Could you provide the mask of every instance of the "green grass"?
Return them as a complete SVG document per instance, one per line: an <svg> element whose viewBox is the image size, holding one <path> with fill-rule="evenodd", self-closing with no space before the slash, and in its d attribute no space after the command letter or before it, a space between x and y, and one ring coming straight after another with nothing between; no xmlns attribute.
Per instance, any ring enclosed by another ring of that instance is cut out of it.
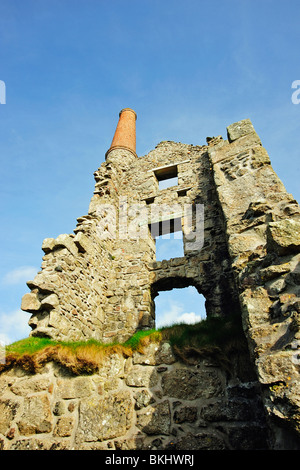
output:
<svg viewBox="0 0 300 470"><path fill-rule="evenodd" d="M228 318L208 318L194 325L178 324L161 330L163 334L164 330L168 331L168 335L171 345L180 348L188 346L198 348L214 347L223 348L233 347L235 343L238 346L243 340L244 337L240 319L235 316Z"/></svg>
<svg viewBox="0 0 300 470"><path fill-rule="evenodd" d="M142 330L137 332L124 343L124 346L128 346L130 348L134 351L139 350L147 338L151 341L161 340L160 330L152 329L150 330Z"/></svg>
<svg viewBox="0 0 300 470"><path fill-rule="evenodd" d="M104 344L95 340L72 342L54 341L46 338L30 337L16 342L6 347L6 362L0 366L2 370L17 365L28 371L35 372L48 362L53 361L65 366L74 373L95 373L105 357L116 352L128 357L136 351L143 353L146 346L152 342L169 341L175 354L185 361L190 362L204 355L217 356L223 360L233 351L243 350L246 344L239 317L232 316L231 318L210 318L193 325L179 324L168 327L137 332L124 343L116 343Z"/></svg>
<svg viewBox="0 0 300 470"><path fill-rule="evenodd" d="M161 330L162 336L168 338L174 352L184 363L194 364L198 362L199 358L208 358L214 362L217 366L220 366L230 372L231 368L231 355L244 354L248 349L246 339L242 328L241 319L235 316L228 318L210 318L193 325L180 324Z"/></svg>
<svg viewBox="0 0 300 470"><path fill-rule="evenodd" d="M136 333L125 342L121 343L116 342L110 343L105 343L92 339L85 341L84 340L75 342L55 341L47 338L33 337L29 337L18 341L6 346L6 353L11 354L22 355L26 354L30 355L51 347L60 346L70 350L70 351L75 353L80 349L86 347L93 347L105 350L110 348L123 347L134 351L139 349L143 339L152 335L152 339L158 334L158 330L152 329L153 330L139 331Z"/></svg>
<svg viewBox="0 0 300 470"><path fill-rule="evenodd" d="M32 354L38 352L46 347L54 345L58 343L47 338L41 338L29 337L24 339L23 339L13 343L10 345L6 346L6 353L9 354L13 353L19 355L28 354Z"/></svg>

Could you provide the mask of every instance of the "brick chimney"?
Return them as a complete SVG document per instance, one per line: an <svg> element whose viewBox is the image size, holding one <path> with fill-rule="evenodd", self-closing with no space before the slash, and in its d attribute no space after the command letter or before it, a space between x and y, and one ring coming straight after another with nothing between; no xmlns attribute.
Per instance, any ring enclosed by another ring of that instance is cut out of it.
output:
<svg viewBox="0 0 300 470"><path fill-rule="evenodd" d="M110 152L115 149L124 149L130 151L133 155L137 157L136 150L136 121L137 117L136 112L129 108L125 108L120 111L119 116L119 120L117 126L111 145L109 149L106 153L106 158Z"/></svg>

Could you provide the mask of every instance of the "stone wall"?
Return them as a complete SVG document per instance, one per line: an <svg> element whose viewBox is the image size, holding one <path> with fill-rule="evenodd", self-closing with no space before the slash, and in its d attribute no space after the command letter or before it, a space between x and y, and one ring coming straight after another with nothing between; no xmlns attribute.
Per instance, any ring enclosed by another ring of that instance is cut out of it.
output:
<svg viewBox="0 0 300 470"><path fill-rule="evenodd" d="M0 378L0 437L1 447L6 450L57 450L73 449L84 450L127 449L227 450L269 449L273 438L269 433L260 396L260 389L247 354L230 357L230 363L223 367L215 354L197 358L187 364L175 356L168 342L149 344L143 354L137 353L128 358L116 353L105 358L97 374L76 376L54 363L48 363L37 374L31 374L17 368L3 373Z"/></svg>
<svg viewBox="0 0 300 470"><path fill-rule="evenodd" d="M269 156L263 147L249 119L228 127L229 142L221 142L218 147L212 147L209 151L218 196L226 222L226 233L229 253L239 295L242 318L251 356L255 364L259 380L263 387L264 402L275 428L288 425L299 434L300 428L299 355L300 337L300 207L291 194L287 193L282 183L271 167Z"/></svg>

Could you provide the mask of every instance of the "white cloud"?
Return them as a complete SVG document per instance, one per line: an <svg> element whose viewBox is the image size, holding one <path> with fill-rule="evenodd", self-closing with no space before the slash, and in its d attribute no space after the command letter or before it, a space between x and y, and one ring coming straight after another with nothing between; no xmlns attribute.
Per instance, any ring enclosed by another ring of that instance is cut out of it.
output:
<svg viewBox="0 0 300 470"><path fill-rule="evenodd" d="M28 281L33 279L36 275L38 271L38 269L32 266L22 266L10 271L2 278L2 282L7 285L14 285L27 282Z"/></svg>
<svg viewBox="0 0 300 470"><path fill-rule="evenodd" d="M196 315L195 312L192 312L188 313L184 313L178 317L176 321L180 323L190 324L194 324L201 321L202 319L200 315Z"/></svg>
<svg viewBox="0 0 300 470"><path fill-rule="evenodd" d="M26 317L26 313L19 309L5 313L0 311L0 342L6 344L10 344L21 339L28 337L31 329L28 325L28 314Z"/></svg>
<svg viewBox="0 0 300 470"><path fill-rule="evenodd" d="M169 326L177 322L177 317L182 313L182 309L180 304L173 301L170 301L170 305L168 309L161 312L161 313L156 319L156 327L159 328L166 326Z"/></svg>
<svg viewBox="0 0 300 470"><path fill-rule="evenodd" d="M184 312L184 307L181 302L177 302L171 299L169 300L169 306L164 308L158 316L157 314L156 323L156 327L159 328L172 325L172 324L179 323L194 324L201 321L203 318L199 315L194 312Z"/></svg>
<svg viewBox="0 0 300 470"><path fill-rule="evenodd" d="M192 286L187 286L189 287L178 289L173 289L169 291L165 291L159 292L159 295L155 299L155 307L156 327L159 328L172 325L176 323L182 323L193 324L200 321L206 317L205 302L205 298L197 292L196 288Z"/></svg>

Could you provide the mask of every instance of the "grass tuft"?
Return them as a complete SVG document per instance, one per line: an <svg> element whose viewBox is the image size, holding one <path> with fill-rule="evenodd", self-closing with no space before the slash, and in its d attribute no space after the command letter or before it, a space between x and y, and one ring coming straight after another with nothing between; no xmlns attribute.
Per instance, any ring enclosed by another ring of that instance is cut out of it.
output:
<svg viewBox="0 0 300 470"><path fill-rule="evenodd" d="M133 351L137 351L141 353L143 353L145 348L149 343L153 342L157 342L161 340L162 340L162 336L159 330L153 329L150 330L140 331L137 332L123 344L128 347Z"/></svg>
<svg viewBox="0 0 300 470"><path fill-rule="evenodd" d="M208 318L196 324L191 325L183 324L178 324L161 329L162 338L168 340L173 349L174 353L182 360L187 363L192 364L196 362L199 358L208 357L215 360L218 364L222 364L226 368L230 368L230 355L234 353L238 353L247 351L247 345L242 326L240 316L233 315L230 317L216 317Z"/></svg>

